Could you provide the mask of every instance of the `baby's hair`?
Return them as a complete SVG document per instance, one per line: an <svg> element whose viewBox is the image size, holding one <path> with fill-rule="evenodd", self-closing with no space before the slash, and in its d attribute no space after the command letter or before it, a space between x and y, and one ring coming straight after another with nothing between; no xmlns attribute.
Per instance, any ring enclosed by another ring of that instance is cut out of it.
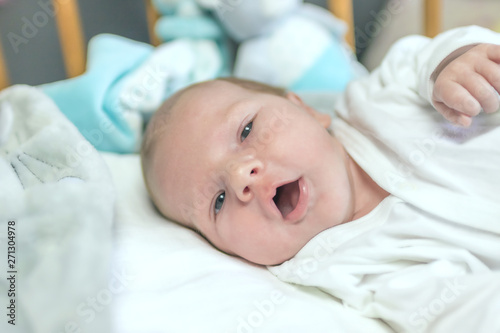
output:
<svg viewBox="0 0 500 333"><path fill-rule="evenodd" d="M197 83L187 87L175 93L166 100L154 114L151 118L144 134L140 152L141 156L141 162L143 177L148 192L153 202L160 212L164 213L158 206L158 199L151 190L150 179L148 176L155 149L155 145L163 135L167 129L167 125L172 111L174 107L182 96L187 92L198 87L218 81L222 81L237 85L242 88L259 93L264 93L284 97L288 94L285 89L250 80L241 79L233 77L224 77L213 80Z"/></svg>
<svg viewBox="0 0 500 333"><path fill-rule="evenodd" d="M263 93L285 97L287 93L287 90L283 88L270 85L254 81L243 79L232 77L222 77L224 78L219 78L214 81L223 81L231 83L239 86L248 90Z"/></svg>

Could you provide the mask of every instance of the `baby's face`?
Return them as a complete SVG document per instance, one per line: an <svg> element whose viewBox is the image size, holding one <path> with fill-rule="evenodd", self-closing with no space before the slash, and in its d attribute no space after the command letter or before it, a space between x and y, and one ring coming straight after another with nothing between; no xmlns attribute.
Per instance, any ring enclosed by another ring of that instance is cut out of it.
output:
<svg viewBox="0 0 500 333"><path fill-rule="evenodd" d="M347 170L345 150L326 130L330 119L305 106L294 94L286 98L273 95L253 92L227 82L216 81L185 93L174 107L168 122L168 132L159 140L153 163L153 185L159 198L157 204L164 213L188 226L198 229L213 245L226 252L259 264L270 265L278 264L292 257L312 238L323 230L350 220L353 213L353 193Z"/></svg>

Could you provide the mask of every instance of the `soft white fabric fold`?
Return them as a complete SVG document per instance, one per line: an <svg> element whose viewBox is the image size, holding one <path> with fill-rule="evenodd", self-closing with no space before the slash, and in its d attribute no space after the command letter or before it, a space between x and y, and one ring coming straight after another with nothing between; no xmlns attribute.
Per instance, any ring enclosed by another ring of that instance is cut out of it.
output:
<svg viewBox="0 0 500 333"><path fill-rule="evenodd" d="M15 282L16 326L11 326L4 317L0 324L0 331L7 332L17 329L21 332L61 332L71 327L82 332L109 332L109 325L107 297L109 293L108 279L112 224L114 205L114 193L109 172L104 162L93 146L83 138L76 128L59 110L53 101L38 89L26 86L14 86L3 91L0 95L0 119L10 119L0 127L0 238L2 257L7 260L7 241L14 242L16 263L10 270L14 270ZM6 305L11 301L6 290L12 289L9 280L0 279L0 303ZM9 221L13 221L15 232L14 238L7 233Z"/></svg>

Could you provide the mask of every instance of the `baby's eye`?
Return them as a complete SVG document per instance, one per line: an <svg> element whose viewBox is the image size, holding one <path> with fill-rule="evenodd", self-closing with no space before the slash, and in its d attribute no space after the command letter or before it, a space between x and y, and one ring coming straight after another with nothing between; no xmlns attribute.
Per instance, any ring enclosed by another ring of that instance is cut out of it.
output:
<svg viewBox="0 0 500 333"><path fill-rule="evenodd" d="M251 121L246 125L242 131L240 138L242 142L243 142L250 133L252 129L253 121Z"/></svg>
<svg viewBox="0 0 500 333"><path fill-rule="evenodd" d="M217 215L222 208L225 198L225 192L223 192L218 195L215 201L214 208L215 215Z"/></svg>

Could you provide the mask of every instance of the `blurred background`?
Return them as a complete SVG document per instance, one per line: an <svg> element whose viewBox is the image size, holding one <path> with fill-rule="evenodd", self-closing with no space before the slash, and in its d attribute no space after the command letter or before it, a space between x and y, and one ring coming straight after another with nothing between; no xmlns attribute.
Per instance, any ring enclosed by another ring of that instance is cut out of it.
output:
<svg viewBox="0 0 500 333"><path fill-rule="evenodd" d="M27 22L33 22L33 15L42 10L45 14L50 12L51 0L0 0L0 39L11 84L26 84L35 85L65 79L65 72L61 50L56 30L56 23L52 16L39 28L34 25L27 26ZM86 46L90 38L101 33L110 33L120 35L137 41L150 42L146 17L145 0L78 0L80 15L84 20L81 22ZM355 20L362 26L373 19L366 10L367 7L377 13L385 4L386 0L355 0L353 6L365 8L365 10L355 10ZM22 28L30 33L27 43L22 40L14 41L18 48L12 47L12 41L7 37L10 31L22 37ZM327 0L311 0L307 1L326 8ZM366 47L358 49L358 55L362 54Z"/></svg>
<svg viewBox="0 0 500 333"><path fill-rule="evenodd" d="M60 46L56 31L56 23L52 15L33 17L42 11L50 14L51 0L0 0L0 39L11 84L26 84L35 85L64 79L66 75ZM370 70L377 66L391 44L400 37L410 34L422 34L422 0L353 0L355 29L356 51L357 58ZM90 38L100 33L112 33L143 42L150 42L146 13L145 0L78 0L78 8L83 19L81 22L86 46ZM463 25L477 24L500 31L500 0L442 0L442 30ZM326 8L327 0L306 0ZM397 11L388 9L391 2L399 4ZM12 32L26 39L12 40ZM33 19L37 19L40 27L33 25ZM10 41L7 35L11 32Z"/></svg>

